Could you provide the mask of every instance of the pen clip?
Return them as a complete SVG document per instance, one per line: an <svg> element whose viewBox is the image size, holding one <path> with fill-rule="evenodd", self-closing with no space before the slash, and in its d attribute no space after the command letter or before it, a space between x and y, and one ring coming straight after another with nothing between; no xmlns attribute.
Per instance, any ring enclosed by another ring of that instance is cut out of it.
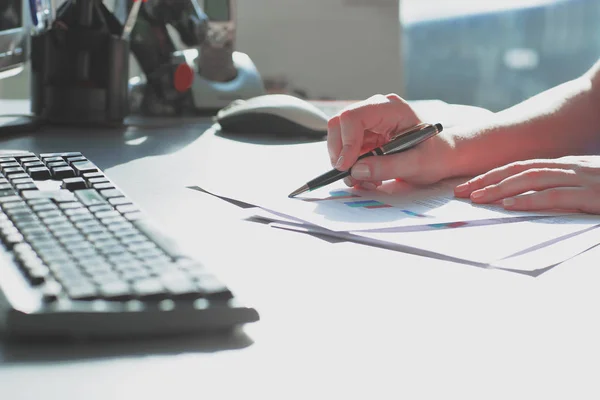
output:
<svg viewBox="0 0 600 400"><path fill-rule="evenodd" d="M422 123L417 125L406 130L400 132L390 137L389 141L392 141L402 136L412 133L417 132L426 128L432 124L426 123Z"/></svg>

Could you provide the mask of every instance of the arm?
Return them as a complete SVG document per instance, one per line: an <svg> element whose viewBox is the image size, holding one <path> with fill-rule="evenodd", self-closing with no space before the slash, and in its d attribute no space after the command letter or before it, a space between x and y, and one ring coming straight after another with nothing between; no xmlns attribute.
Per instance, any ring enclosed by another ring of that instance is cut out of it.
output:
<svg viewBox="0 0 600 400"><path fill-rule="evenodd" d="M449 160L450 174L454 176L462 176L475 175L514 161L536 158L553 158L566 155L597 154L600 149L600 60L589 71L579 78L546 91L510 108L497 113L493 120L476 126L460 126L447 130L446 135L453 149Z"/></svg>

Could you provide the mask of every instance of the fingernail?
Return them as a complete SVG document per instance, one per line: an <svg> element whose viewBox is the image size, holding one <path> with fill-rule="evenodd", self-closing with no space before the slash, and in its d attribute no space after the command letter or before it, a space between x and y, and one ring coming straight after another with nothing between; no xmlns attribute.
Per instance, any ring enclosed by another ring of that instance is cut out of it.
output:
<svg viewBox="0 0 600 400"><path fill-rule="evenodd" d="M369 182L363 182L359 185L364 189L367 190L373 190L377 189L377 185L375 183Z"/></svg>
<svg viewBox="0 0 600 400"><path fill-rule="evenodd" d="M476 191L471 194L471 198L476 199L480 198L484 196L484 190L480 190Z"/></svg>
<svg viewBox="0 0 600 400"><path fill-rule="evenodd" d="M514 198L507 198L503 200L503 205L509 207L515 205L516 202Z"/></svg>
<svg viewBox="0 0 600 400"><path fill-rule="evenodd" d="M364 164L358 164L354 166L353 166L351 170L351 175L356 179L367 179L371 177L371 175L370 170L368 166Z"/></svg>
<svg viewBox="0 0 600 400"><path fill-rule="evenodd" d="M468 188L468 184L466 183L462 184L461 184L455 187L455 191L456 193L460 193L465 192Z"/></svg>
<svg viewBox="0 0 600 400"><path fill-rule="evenodd" d="M339 169L343 164L344 160L344 156L343 155L339 157L334 167L334 168Z"/></svg>
<svg viewBox="0 0 600 400"><path fill-rule="evenodd" d="M347 177L343 179L343 181L347 186L352 187L353 185L351 179L348 177Z"/></svg>

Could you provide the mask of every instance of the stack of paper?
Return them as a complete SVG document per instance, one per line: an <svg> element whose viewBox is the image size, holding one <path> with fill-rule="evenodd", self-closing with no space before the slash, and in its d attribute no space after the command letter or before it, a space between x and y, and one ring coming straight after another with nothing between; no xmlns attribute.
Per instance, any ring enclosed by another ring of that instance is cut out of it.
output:
<svg viewBox="0 0 600 400"><path fill-rule="evenodd" d="M498 205L474 205L470 201L454 198L453 189L460 181L454 180L425 187L415 187L402 182L388 182L376 191L364 191L335 184L292 199L282 192L246 191L243 198L230 193L211 193L220 197L224 196L256 206L249 212L281 228L324 235L394 250L435 257L482 266L538 274L597 245L600 241L600 217L590 215L554 212L508 212Z"/></svg>

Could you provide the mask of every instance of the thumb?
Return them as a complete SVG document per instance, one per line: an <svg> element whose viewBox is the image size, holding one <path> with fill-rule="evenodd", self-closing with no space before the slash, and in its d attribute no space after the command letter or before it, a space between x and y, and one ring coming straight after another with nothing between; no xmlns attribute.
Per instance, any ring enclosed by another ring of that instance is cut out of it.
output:
<svg viewBox="0 0 600 400"><path fill-rule="evenodd" d="M414 177L419 175L419 153L418 149L411 149L401 153L383 156L374 156L365 158L357 162L351 169L351 176L357 180L384 181L398 178L409 181Z"/></svg>

